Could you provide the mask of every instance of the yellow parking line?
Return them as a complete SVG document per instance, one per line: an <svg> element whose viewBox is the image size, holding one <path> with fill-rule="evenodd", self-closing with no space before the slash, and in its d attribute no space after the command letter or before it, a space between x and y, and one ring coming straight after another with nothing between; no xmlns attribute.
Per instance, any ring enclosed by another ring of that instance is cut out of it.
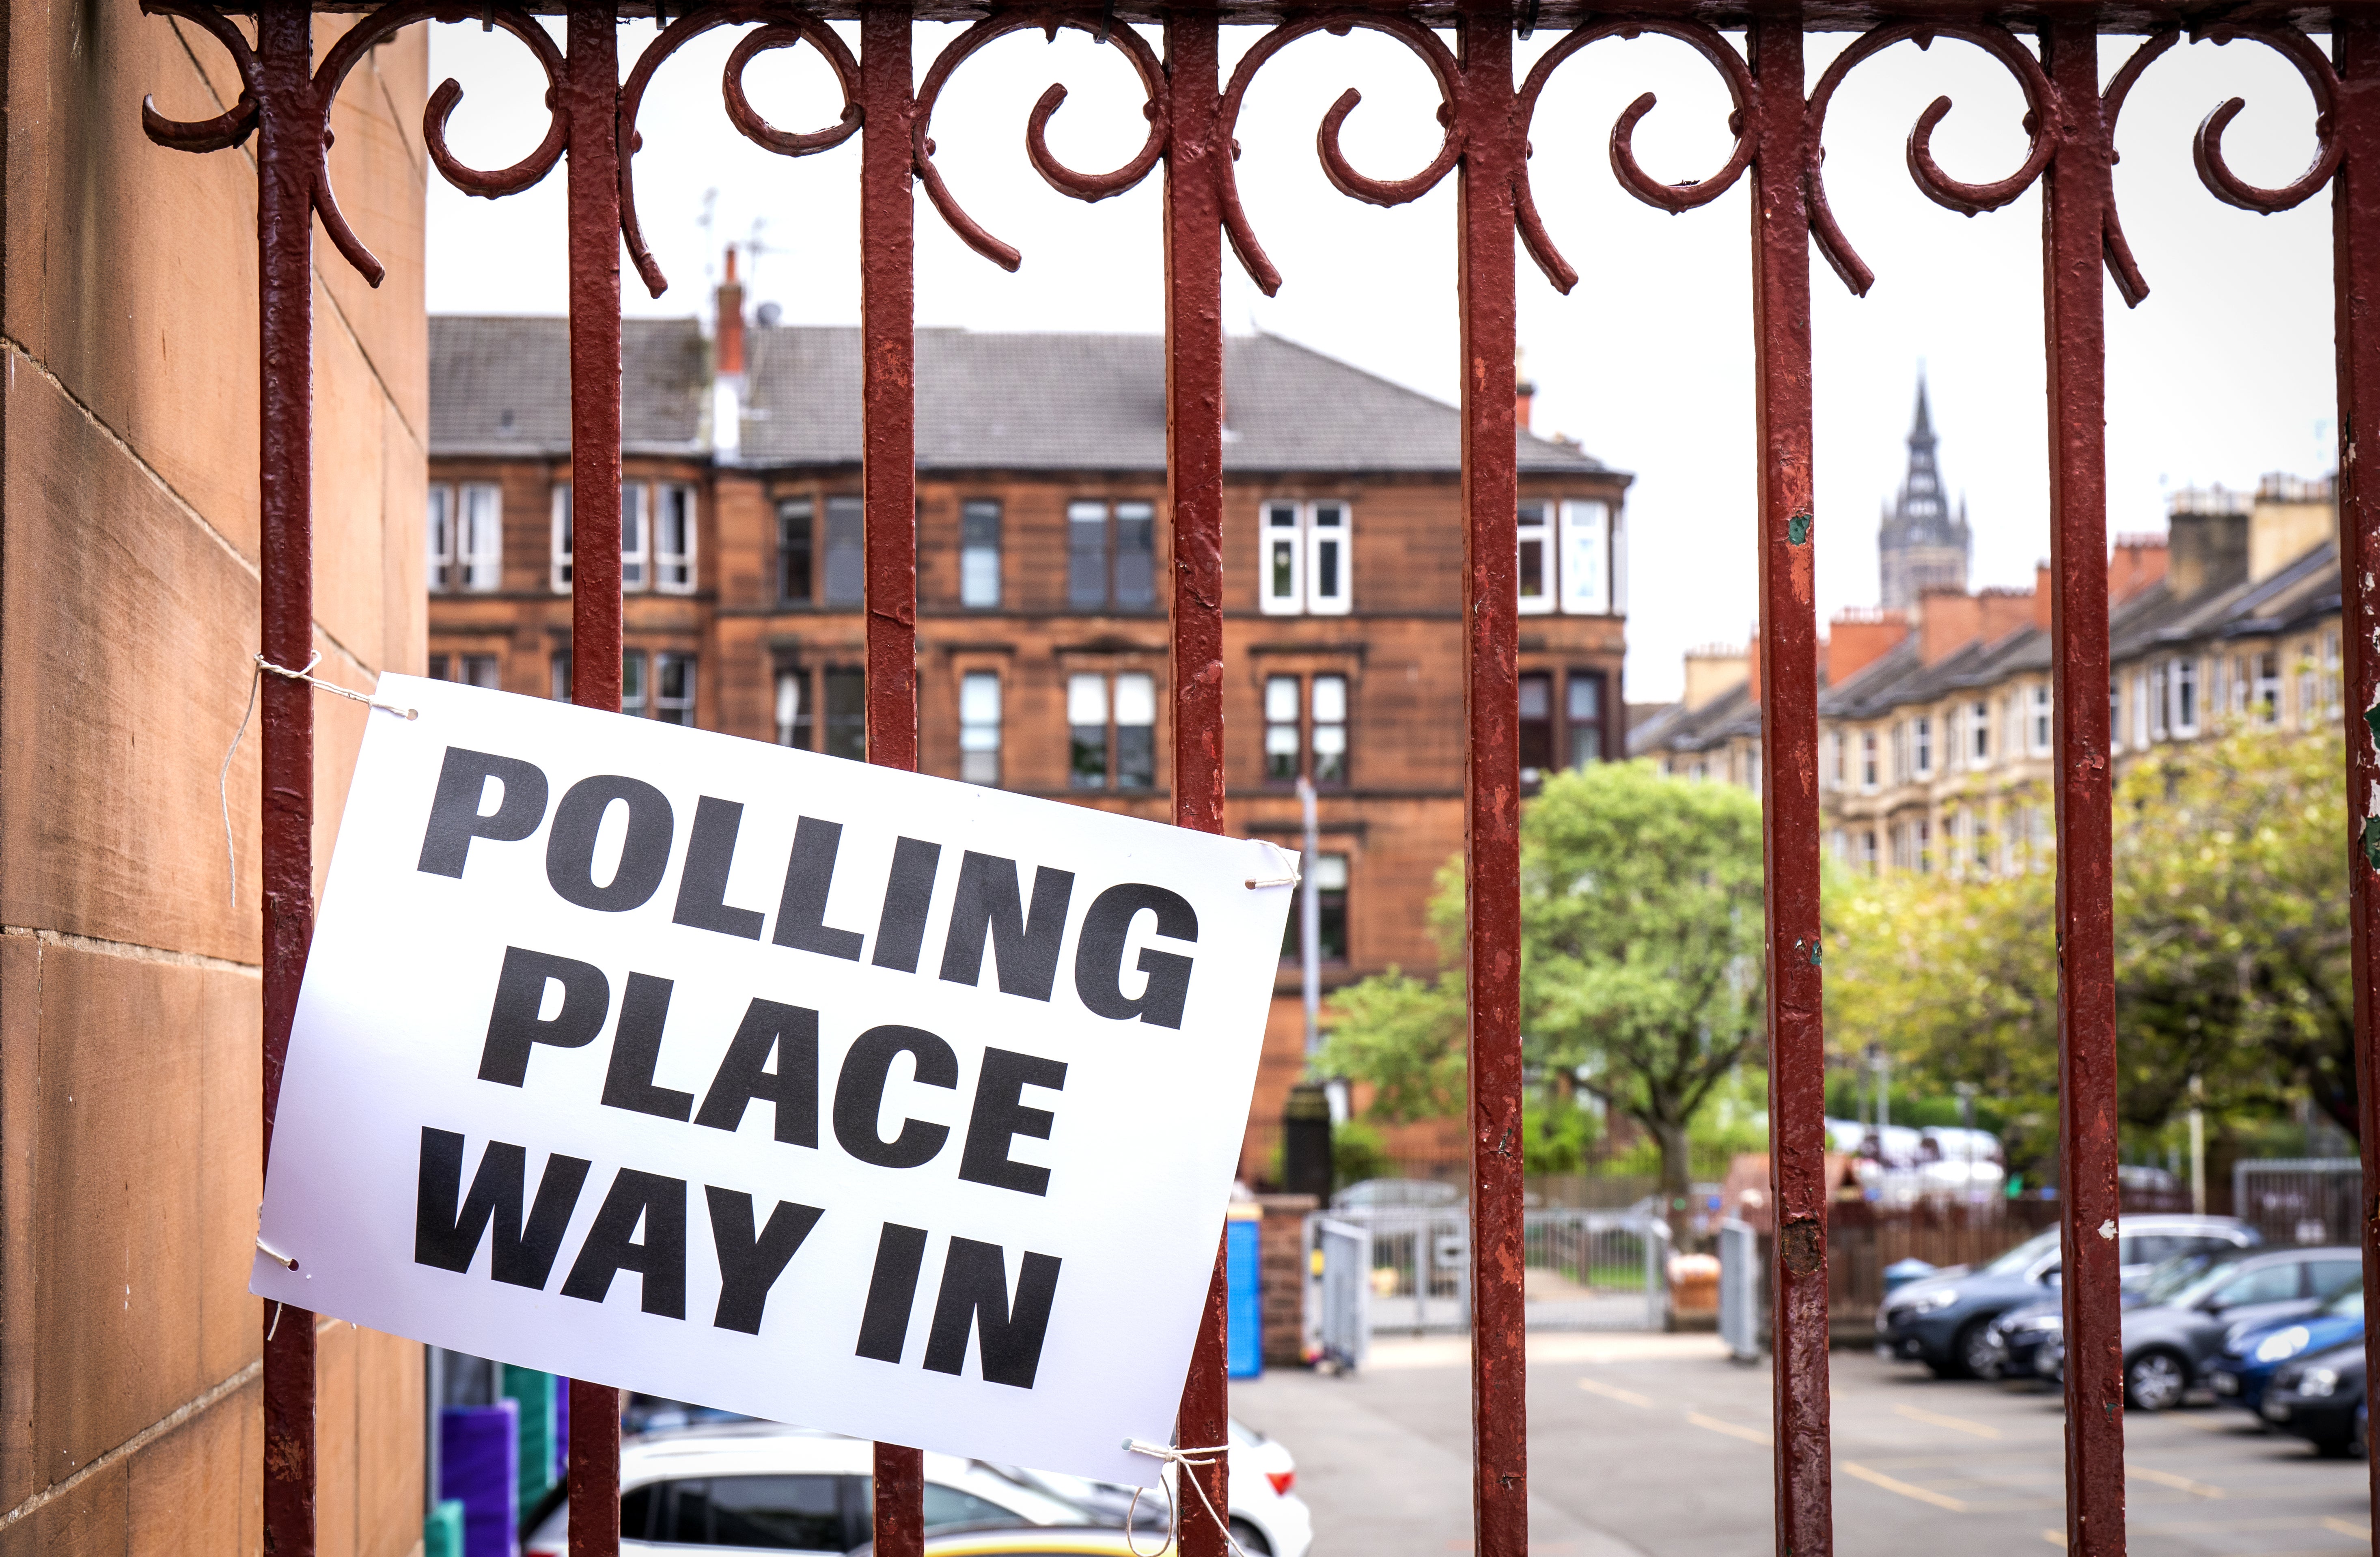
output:
<svg viewBox="0 0 2380 1557"><path fill-rule="evenodd" d="M2369 1527L2332 1516L2325 1516L2321 1522L2325 1530L2363 1540L2369 1540L2373 1534Z"/></svg>
<svg viewBox="0 0 2380 1557"><path fill-rule="evenodd" d="M2068 1536L2063 1531L2053 1529L2044 1529L2042 1536L2046 1542L2062 1550L2067 1549L2069 1545Z"/></svg>
<svg viewBox="0 0 2380 1557"><path fill-rule="evenodd" d="M1929 1489L1898 1479L1853 1462L1842 1461L1840 1466L1848 1474L1894 1493L1954 1512L1966 1512L1968 1507L1965 1503Z"/></svg>
<svg viewBox="0 0 2380 1557"><path fill-rule="evenodd" d="M1692 1424L1766 1447L1772 1446L1773 1442L1770 1432L1708 1417L1690 1410L1685 1418Z"/></svg>
<svg viewBox="0 0 2380 1557"><path fill-rule="evenodd" d="M1639 1407L1650 1407L1655 1403L1647 1396L1591 1379L1581 1379L1578 1385L1585 1391Z"/></svg>
<svg viewBox="0 0 2380 1557"><path fill-rule="evenodd" d="M2000 1430L1986 1424L1961 1418L1932 1412L1909 1405L1896 1406L1896 1413L1913 1420L1962 1431L1985 1438L1997 1440L2004 1437Z"/></svg>
<svg viewBox="0 0 2380 1557"><path fill-rule="evenodd" d="M2143 1466L2128 1465L2125 1471L2129 1477L2148 1481L2208 1499L2221 1499L2227 1495L2223 1489L2174 1473Z"/></svg>

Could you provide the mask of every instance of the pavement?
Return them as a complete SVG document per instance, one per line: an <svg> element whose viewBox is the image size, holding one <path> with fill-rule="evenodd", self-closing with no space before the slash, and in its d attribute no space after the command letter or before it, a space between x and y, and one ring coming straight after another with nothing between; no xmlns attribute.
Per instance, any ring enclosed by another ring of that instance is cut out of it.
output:
<svg viewBox="0 0 2380 1557"><path fill-rule="evenodd" d="M1710 1335L1537 1334L1529 1343L1531 1551L1539 1557L1772 1557L1768 1367L1735 1364ZM1841 1350L1831 1357L1836 1549L1840 1557L1992 1557L2063 1548L2063 1412L2058 1395L2037 1385L1937 1381L1922 1369ZM1318 1530L1314 1557L1439 1557L1470 1551L1468 1342L1457 1336L1377 1340L1366 1369L1348 1378L1282 1370L1232 1385L1232 1415L1289 1445ZM2129 1551L2137 1557L2289 1557L2372 1551L2368 1470L2362 1460L2319 1460L2301 1440L2265 1433L2240 1408L2202 1406L2127 1417Z"/></svg>

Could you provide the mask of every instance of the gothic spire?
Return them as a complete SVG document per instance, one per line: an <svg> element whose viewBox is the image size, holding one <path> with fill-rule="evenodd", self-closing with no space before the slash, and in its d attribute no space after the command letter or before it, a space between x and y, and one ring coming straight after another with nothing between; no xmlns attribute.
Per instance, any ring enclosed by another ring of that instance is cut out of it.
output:
<svg viewBox="0 0 2380 1557"><path fill-rule="evenodd" d="M1970 534L1962 503L1955 517L1947 501L1937 460L1937 440L1932 426L1927 381L1921 363L1911 429L1907 436L1908 461L1905 476L1895 500L1888 503L1879 536L1881 601L1888 610L1912 607L1925 588L1946 586L1964 589L1970 553Z"/></svg>

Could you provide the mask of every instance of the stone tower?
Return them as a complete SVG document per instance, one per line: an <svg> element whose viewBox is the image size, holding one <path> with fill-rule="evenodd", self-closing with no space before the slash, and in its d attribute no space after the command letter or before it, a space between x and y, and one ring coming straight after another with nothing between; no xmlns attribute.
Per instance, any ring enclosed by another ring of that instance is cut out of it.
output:
<svg viewBox="0 0 2380 1557"><path fill-rule="evenodd" d="M1888 610L1914 607L1924 590L1941 586L1965 591L1971 553L1971 536L1962 498L1955 519L1945 496L1936 459L1937 438L1932 428L1926 385L1921 369L1912 427L1908 437L1909 459L1906 476L1896 499L1884 505L1879 535L1880 603Z"/></svg>

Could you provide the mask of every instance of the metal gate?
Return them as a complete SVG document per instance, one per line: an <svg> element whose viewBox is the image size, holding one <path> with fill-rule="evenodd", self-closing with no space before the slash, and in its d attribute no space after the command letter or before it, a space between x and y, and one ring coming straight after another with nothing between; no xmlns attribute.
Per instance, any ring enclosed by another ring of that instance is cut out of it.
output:
<svg viewBox="0 0 2380 1557"><path fill-rule="evenodd" d="M2245 1159L2234 1165L2234 1213L2258 1226L2269 1243L2303 1245L2357 1242L2360 1235L2362 1164L2356 1158Z"/></svg>
<svg viewBox="0 0 2380 1557"><path fill-rule="evenodd" d="M1949 177L1932 158L1940 99L1917 120L1908 165L1937 203L1975 215L2040 187L2048 427L2060 1032L2059 1150L2068 1340L2066 1536L2069 1551L2114 1557L2126 1548L2118 1250L2098 1230L2118 1215L2103 271L2127 302L2149 292L2115 208L2116 125L2129 89L2187 27L2281 54L2301 73L2317 106L2316 156L2304 176L2279 190L2248 185L2221 151L2237 100L2216 109L2197 135L2197 167L2217 199L2276 212L2331 191L2334 218L2349 851L2366 1174L2380 1149L2380 1065L2369 1042L2374 958L2380 956L2380 745L2366 738L2362 713L2380 701L2380 7L2287 0L1932 0L1910 21L1874 0L1645 0L1585 13L1573 0L1384 0L1285 12L1271 1L986 6L978 0L723 0L669 16L658 0L318 0L353 18L317 62L313 0L232 0L253 33L202 0L143 0L188 21L228 55L240 91L214 118L178 124L144 110L149 135L195 153L256 140L260 330L261 654L282 670L309 662L312 611L313 223L376 284L382 270L343 215L329 181L331 103L350 67L399 28L433 19L503 27L543 66L551 127L514 168L486 173L461 165L443 136L459 88L431 97L423 136L451 183L491 198L530 187L567 159L572 416L577 531L572 701L620 706L621 239L655 293L666 284L640 239L629 169L652 69L689 38L720 25L752 25L723 82L725 111L756 143L792 157L860 139L868 760L913 768L916 755L914 185L977 252L1013 269L1020 258L961 210L935 168L930 116L950 72L992 38L1025 29L1076 29L1123 51L1148 91L1144 143L1111 173L1069 169L1050 152L1043 129L1063 93L1045 94L1026 130L1026 151L1054 187L1087 201L1134 187L1163 164L1174 820L1222 829L1222 248L1269 294L1281 284L1240 203L1233 177L1240 108L1250 81L1292 42L1366 28L1407 45L1428 66L1441 92L1438 152L1419 174L1392 182L1354 168L1339 138L1353 93L1326 115L1318 141L1332 184L1378 205L1419 199L1451 175L1463 416L1469 1263L1460 1279L1475 1335L1472 1499L1481 1557L1526 1550L1527 1498L1522 1167L1515 269L1523 248L1558 291L1577 283L1530 191L1530 122L1560 67L1581 49L1645 31L1682 39L1713 66L1732 100L1733 146L1711 176L1673 185L1654 179L1633 151L1649 93L1621 115L1609 139L1621 184L1640 200L1682 213L1751 183L1772 1205L1778 1231L1772 1276L1776 1546L1804 1557L1832 1550L1815 558L1824 532L1813 478L1811 247L1855 294L1874 280L1825 198L1822 136L1828 104L1850 71L1901 42L1975 44L2011 74L2026 102L2027 155L2012 175L1986 185ZM263 1140L267 1153L313 908L311 689L280 674L263 680ZM280 1557L316 1549L312 1316L293 1312L264 1338L263 1543ZM573 1557L617 1550L617 1412L613 1391L574 1382L570 1399ZM750 107L740 74L753 55L808 43L832 66L844 101L824 129L787 133ZM1224 1442L1223 1278L1219 1260L1184 1396L1180 1441ZM875 1473L877 1545L886 1557L915 1557L922 1543L922 1460L913 1449L880 1448ZM973 20L920 78L911 54L917 19ZM630 17L666 26L624 84L619 29ZM1223 1557L1222 1527L1194 1503L1184 1557ZM1858 38L1811 80L1804 32L1856 30ZM1524 76L1515 75L1515 39L1568 29ZM1225 22L1263 30L1223 76ZM1215 1507L1226 1504L1220 1455L1196 1472ZM531 12L565 18L559 47ZM856 18L857 47L825 24ZM2332 29L2327 54L2301 30Z"/></svg>
<svg viewBox="0 0 2380 1557"><path fill-rule="evenodd" d="M1524 1319L1527 1330L1658 1330L1666 1324L1668 1227L1654 1211L1642 1206L1624 1211L1529 1209L1524 1213ZM1375 1334L1467 1333L1474 1328L1473 1266L1469 1251L1469 1218L1462 1206L1343 1208L1330 1213L1332 1220L1364 1232L1369 1243L1370 1330Z"/></svg>

